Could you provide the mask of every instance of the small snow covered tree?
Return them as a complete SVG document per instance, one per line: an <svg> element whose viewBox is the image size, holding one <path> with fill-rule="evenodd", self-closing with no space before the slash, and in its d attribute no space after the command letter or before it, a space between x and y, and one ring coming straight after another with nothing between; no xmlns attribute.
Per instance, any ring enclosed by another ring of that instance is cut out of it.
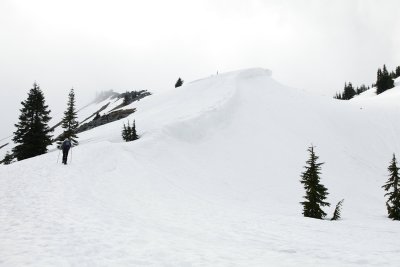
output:
<svg viewBox="0 0 400 267"><path fill-rule="evenodd" d="M339 220L341 217L341 209L344 199L342 199L342 200L338 202L335 208L333 216L331 220Z"/></svg>
<svg viewBox="0 0 400 267"><path fill-rule="evenodd" d="M310 154L310 158L306 162L307 166L304 166L306 170L302 173L300 182L302 183L306 191L306 195L304 197L305 201L300 202L303 206L303 215L306 217L321 219L327 215L321 208L321 206L330 206L329 202L324 202L328 194L326 187L320 183L320 171L322 163L316 163L319 157L315 155L313 145L307 150Z"/></svg>
<svg viewBox="0 0 400 267"><path fill-rule="evenodd" d="M393 153L393 157L389 167L388 168L389 174L389 178L385 185L381 187L388 192L384 195L389 197L386 203L388 213L388 217L394 220L400 220L400 190L399 192L400 186L399 169L397 166L397 161L395 155Z"/></svg>
<svg viewBox="0 0 400 267"><path fill-rule="evenodd" d="M175 86L175 88L182 86L184 81L179 77L179 78L176 83Z"/></svg>
<svg viewBox="0 0 400 267"><path fill-rule="evenodd" d="M20 109L21 113L19 117L19 122L15 125L17 129L14 133L13 140L16 145L12 150L15 158L18 160L22 160L39 155L43 154L47 152L47 146L51 145L52 142L50 132L53 131L49 128L48 123L51 118L49 115L50 111L45 103L44 95L38 84L34 83L28 94L28 97L25 101L21 102L22 108Z"/></svg>
<svg viewBox="0 0 400 267"><path fill-rule="evenodd" d="M74 146L78 144L76 132L77 129L79 124L77 120L77 112L75 106L75 95L74 90L72 87L68 96L67 108L65 112L64 111L64 116L62 120L62 127L64 131L59 138L59 144L60 144L66 139L72 140L71 141Z"/></svg>
<svg viewBox="0 0 400 267"><path fill-rule="evenodd" d="M131 127L129 120L127 125L124 124L123 126L122 135L123 140L124 140L127 142L136 140L139 138L136 132L136 130L135 121L134 121L132 126Z"/></svg>

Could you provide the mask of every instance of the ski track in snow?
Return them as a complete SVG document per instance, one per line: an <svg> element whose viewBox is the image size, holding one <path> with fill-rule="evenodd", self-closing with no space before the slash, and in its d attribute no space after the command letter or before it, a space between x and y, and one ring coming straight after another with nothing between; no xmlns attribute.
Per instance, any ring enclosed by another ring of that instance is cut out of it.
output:
<svg viewBox="0 0 400 267"><path fill-rule="evenodd" d="M120 137L122 121L117 121L80 134L81 145L72 149L72 163L67 166L56 164L58 151L7 166L0 166L0 266L397 266L400 259L398 223L386 218L384 192L380 187L386 180L386 168L393 152L399 152L398 135L398 88L377 97L364 95L347 102L311 95L282 85L271 79L271 72L263 69L249 69L206 78L146 98L127 107L138 109L129 119L135 119L141 140L125 144ZM322 167L322 183L328 187L331 207L325 209L330 217L338 200L345 198L341 221L316 220L302 217L300 202L304 193L299 181L307 156L306 148L312 143L316 146L316 152L325 163Z"/></svg>

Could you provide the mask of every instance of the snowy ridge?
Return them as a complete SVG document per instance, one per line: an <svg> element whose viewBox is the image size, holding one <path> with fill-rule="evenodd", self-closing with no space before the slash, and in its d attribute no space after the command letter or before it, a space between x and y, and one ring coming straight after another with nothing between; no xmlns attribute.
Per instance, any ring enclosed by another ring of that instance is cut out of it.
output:
<svg viewBox="0 0 400 267"><path fill-rule="evenodd" d="M80 134L80 146L73 148L72 163L66 167L56 163L58 151L0 168L0 243L2 247L0 261L4 266L280 266L366 266L378 265L397 266L400 257L396 248L400 234L396 229L398 224L387 219L382 187L386 179L386 168L393 152L398 153L400 146L398 141L400 108L383 100L384 96L364 101L355 99L347 102L313 95L282 85L273 79L269 70L249 69L206 78L150 96L126 107L138 110L126 119L135 120L141 139L130 143L123 143L120 135L123 121L117 121ZM316 145L316 152L326 164L322 166L322 183L327 186L332 207L325 209L330 217L337 201L344 198L343 220L334 222L302 218L300 203L304 194L299 178L307 157L306 149L311 143ZM400 101L395 88L391 97Z"/></svg>

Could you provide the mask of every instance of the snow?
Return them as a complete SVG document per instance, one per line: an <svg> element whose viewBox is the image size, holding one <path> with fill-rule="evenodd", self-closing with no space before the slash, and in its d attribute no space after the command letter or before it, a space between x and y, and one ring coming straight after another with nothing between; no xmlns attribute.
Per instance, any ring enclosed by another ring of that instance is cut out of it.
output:
<svg viewBox="0 0 400 267"><path fill-rule="evenodd" d="M400 107L396 104L400 99L398 87L375 97L359 97L349 101L341 101L308 93L282 85L273 79L270 71L262 69L247 69L206 78L152 95L126 107L138 109L130 117L79 134L80 146L72 149L72 162L67 167L57 163L58 151L9 165L0 167L0 266L383 266L397 266L400 259L398 223L387 219L382 186L387 178L387 168L393 153L399 153L400 145L398 141ZM300 202L304 193L299 181L307 156L307 146L316 145L316 152L325 163L322 167L322 182L329 190L328 200L333 205L325 210L331 217L336 203L344 198L342 220L333 222L302 217ZM135 120L141 139L128 143L122 142L121 135L122 123L128 119Z"/></svg>

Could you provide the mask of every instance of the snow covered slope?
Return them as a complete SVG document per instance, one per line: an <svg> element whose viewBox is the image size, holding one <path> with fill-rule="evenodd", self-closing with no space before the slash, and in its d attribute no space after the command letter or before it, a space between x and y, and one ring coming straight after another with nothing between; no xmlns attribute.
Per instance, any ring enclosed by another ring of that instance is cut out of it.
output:
<svg viewBox="0 0 400 267"><path fill-rule="evenodd" d="M400 150L398 139L400 109L393 99L400 100L396 88L373 99L342 101L313 95L281 85L272 78L269 70L249 69L210 77L150 96L129 106L138 110L127 119L135 120L141 139L126 144L121 138L122 121L117 121L80 134L80 146L73 148L71 165L56 164L58 151L7 166L0 166L0 265L7 266L373 266L397 266L400 259L398 222L387 220L382 186L386 180L386 169L392 155ZM316 145L316 152L325 163L322 168L322 183L327 186L332 207L325 209L331 216L336 201L345 198L342 221L316 220L302 217L300 202L304 193L299 181L310 144Z"/></svg>

